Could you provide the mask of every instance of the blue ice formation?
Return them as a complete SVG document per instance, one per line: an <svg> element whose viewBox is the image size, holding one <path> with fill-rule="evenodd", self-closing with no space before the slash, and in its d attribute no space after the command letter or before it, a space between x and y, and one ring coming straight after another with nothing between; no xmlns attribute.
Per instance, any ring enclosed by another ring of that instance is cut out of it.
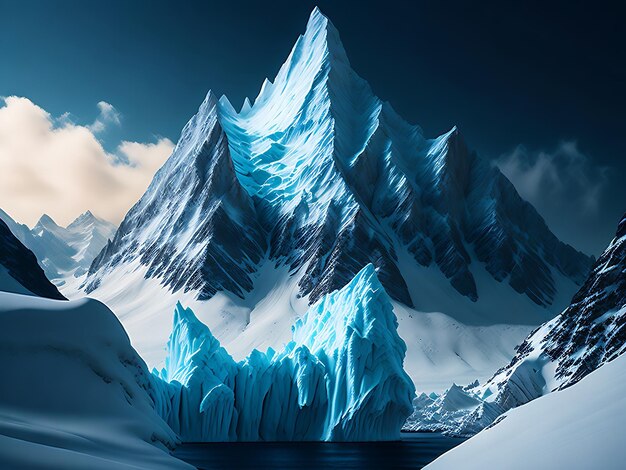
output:
<svg viewBox="0 0 626 470"><path fill-rule="evenodd" d="M403 368L406 345L397 332L398 324L388 295L378 279L373 265L368 264L344 288L322 297L293 327L293 340L279 353L270 348L265 354L255 349L243 362L236 363L205 325L198 320L190 309L176 305L173 330L169 340L165 368L155 373L157 411L184 441L229 441L322 440L347 441L389 440L398 438L402 424L411 413L415 387Z"/></svg>

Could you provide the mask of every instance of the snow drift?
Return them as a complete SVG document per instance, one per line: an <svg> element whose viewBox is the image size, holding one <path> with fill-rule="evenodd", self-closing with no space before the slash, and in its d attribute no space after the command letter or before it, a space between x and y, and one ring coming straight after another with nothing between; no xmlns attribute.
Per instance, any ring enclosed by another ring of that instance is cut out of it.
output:
<svg viewBox="0 0 626 470"><path fill-rule="evenodd" d="M413 383L402 367L406 346L397 333L397 322L389 297L377 278L373 265L367 265L345 288L322 297L293 327L293 339L280 353L270 349L264 354L254 349L244 362L235 362L205 325L196 318L191 310L177 304L165 368L156 373L161 380L154 381L161 390L157 400L157 410L181 438L188 441L323 440L348 441L385 440L398 438L401 426L412 411L411 400L415 391Z"/></svg>
<svg viewBox="0 0 626 470"><path fill-rule="evenodd" d="M113 313L98 301L86 299L79 301L58 301L4 292L0 292L0 366L3 375L0 384L0 459L3 468L32 470L67 468L112 469L183 469L191 467L166 454L178 442L177 437L155 411L151 376L144 363L130 345L127 335Z"/></svg>

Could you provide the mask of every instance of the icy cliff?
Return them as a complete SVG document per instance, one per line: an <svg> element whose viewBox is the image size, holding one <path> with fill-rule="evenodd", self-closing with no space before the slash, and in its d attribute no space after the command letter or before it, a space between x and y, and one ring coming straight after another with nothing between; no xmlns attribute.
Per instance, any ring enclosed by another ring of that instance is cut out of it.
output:
<svg viewBox="0 0 626 470"><path fill-rule="evenodd" d="M397 332L397 323L390 299L378 279L373 265L368 265L343 289L327 295L314 305L293 327L293 339L280 353L270 349L264 354L254 349L243 362L235 362L205 325L198 320L190 309L177 305L165 368L157 372L156 387L160 389L157 400L157 410L181 439L194 441L317 440L352 441L398 439L401 426L412 410L411 401L415 391L412 381L402 368L406 347Z"/></svg>

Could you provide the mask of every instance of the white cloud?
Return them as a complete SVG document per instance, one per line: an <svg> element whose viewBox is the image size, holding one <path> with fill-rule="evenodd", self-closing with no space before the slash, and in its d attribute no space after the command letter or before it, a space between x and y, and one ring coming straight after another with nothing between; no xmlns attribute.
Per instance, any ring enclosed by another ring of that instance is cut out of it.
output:
<svg viewBox="0 0 626 470"><path fill-rule="evenodd" d="M22 223L34 224L44 211L61 224L67 224L83 211L90 210L95 214L118 224L127 211L139 198L145 190L156 172L170 154L174 145L169 139L161 138L155 143L121 142L115 154L107 153L94 133L93 126L82 126L74 124L66 117L55 118L25 97L3 97L4 106L0 107L0 207ZM109 103L99 102L100 115L96 122L119 124L119 114ZM121 159L130 164L120 164Z"/></svg>
<svg viewBox="0 0 626 470"><path fill-rule="evenodd" d="M497 159L496 163L500 169L513 183L521 195L539 209L545 208L547 213L563 214L569 211L591 213L597 211L608 181L609 168L595 165L591 159L580 151L575 141L564 141L559 144L553 152L538 151L533 153L520 145L512 152Z"/></svg>
<svg viewBox="0 0 626 470"><path fill-rule="evenodd" d="M87 127L94 133L98 133L102 132L106 129L109 124L112 124L118 126L121 124L121 114L116 110L114 106L104 101L97 102L97 105L99 110L99 114L94 123ZM62 117L67 115L67 113L62 116Z"/></svg>

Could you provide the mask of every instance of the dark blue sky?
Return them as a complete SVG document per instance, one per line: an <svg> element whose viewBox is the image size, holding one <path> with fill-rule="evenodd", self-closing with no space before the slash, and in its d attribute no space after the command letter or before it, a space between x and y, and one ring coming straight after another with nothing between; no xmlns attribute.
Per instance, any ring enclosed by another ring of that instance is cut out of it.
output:
<svg viewBox="0 0 626 470"><path fill-rule="evenodd" d="M625 136L626 82L623 17L618 2L483 2L429 1L401 2L277 1L255 2L110 1L104 2L64 1L0 1L0 96L23 95L56 116L69 111L77 122L92 122L97 113L96 102L103 100L114 105L122 115L122 126L105 136L105 145L113 147L122 139L146 141L157 135L176 140L182 127L197 108L208 89L227 94L235 106L240 106L245 96L255 97L265 76L272 79L304 27L313 5L318 5L339 30L354 69L371 84L377 95L388 101L410 122L420 124L427 136L435 136L458 124L470 146L486 157L499 160L523 195L533 202L559 237L585 251L598 254L612 236L618 219L626 208L626 140Z"/></svg>

